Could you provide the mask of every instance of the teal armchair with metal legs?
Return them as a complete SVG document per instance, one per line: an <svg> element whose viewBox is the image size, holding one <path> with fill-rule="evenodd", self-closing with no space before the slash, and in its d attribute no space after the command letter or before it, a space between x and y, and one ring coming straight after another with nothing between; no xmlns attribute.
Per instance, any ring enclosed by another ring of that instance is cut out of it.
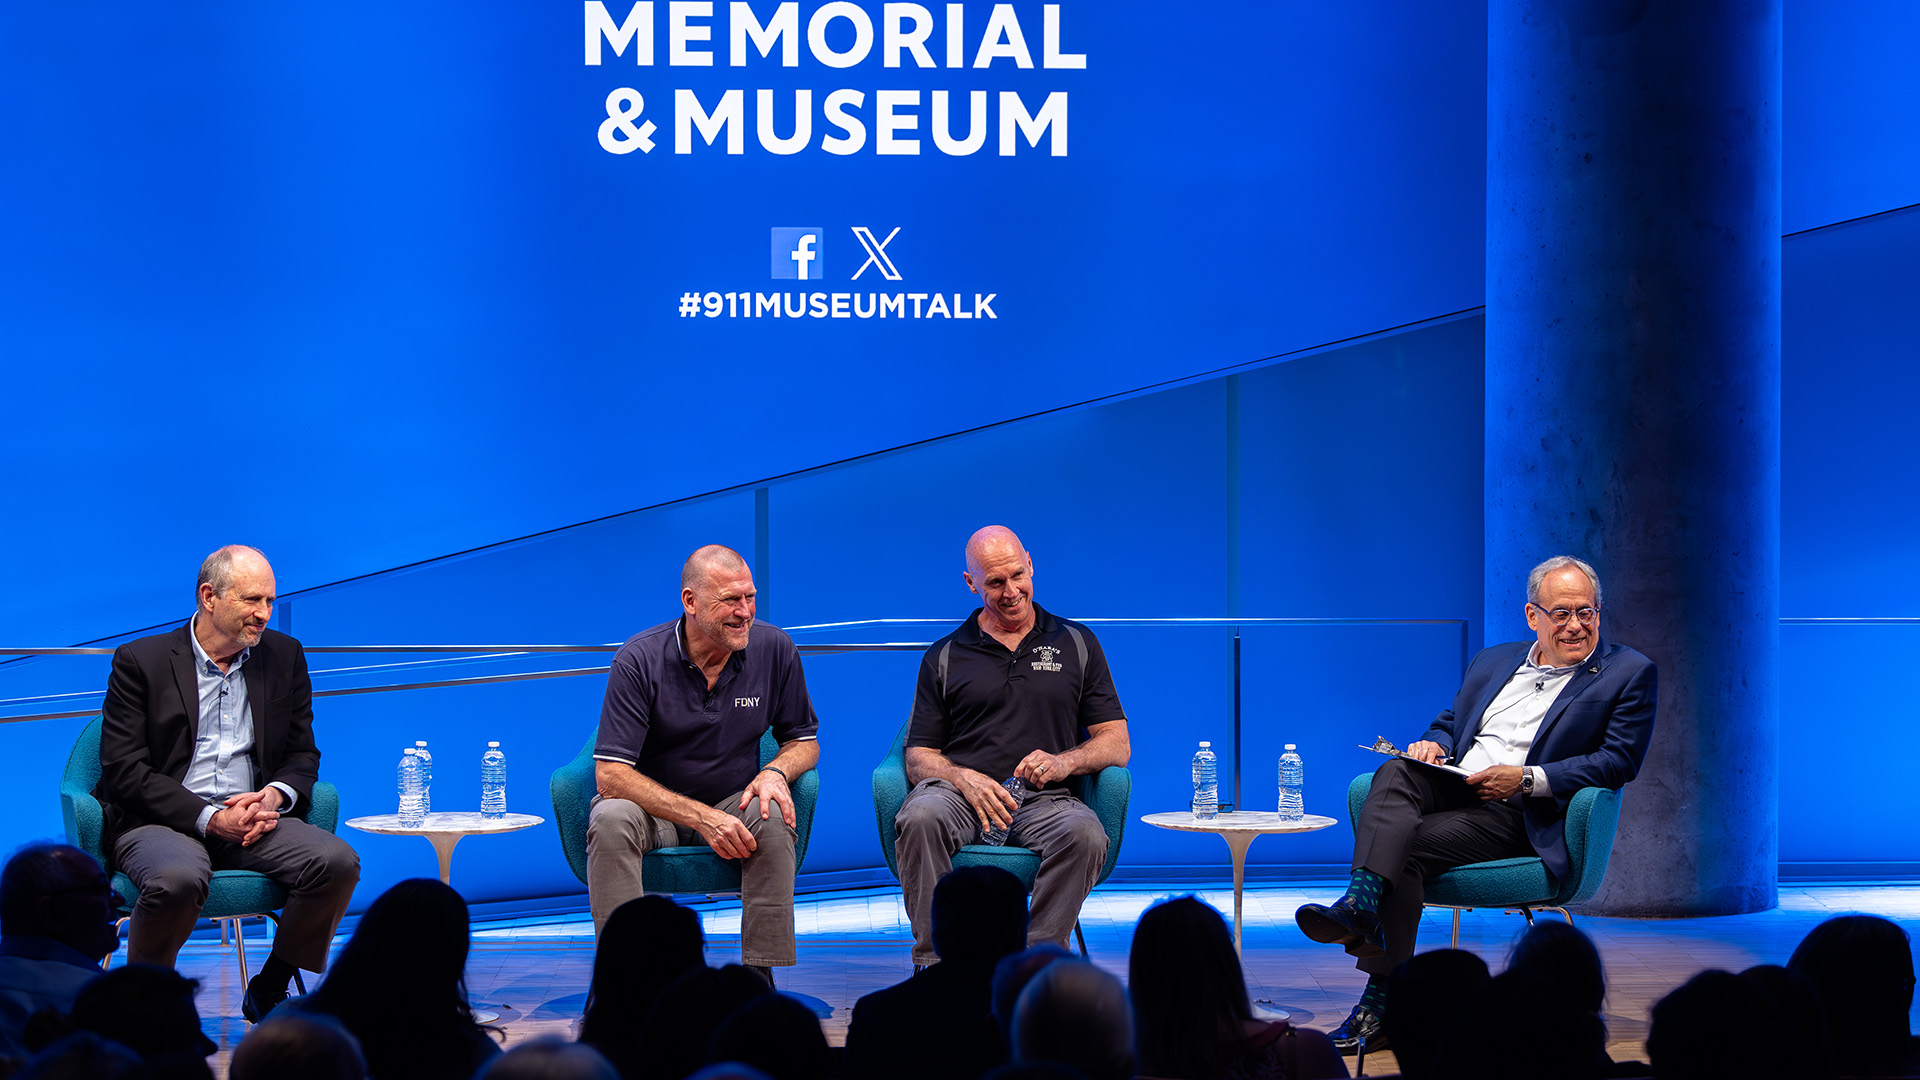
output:
<svg viewBox="0 0 1920 1080"><path fill-rule="evenodd" d="M1095 885L1108 879L1116 864L1127 824L1132 774L1125 767L1109 766L1096 774L1073 777L1068 782L1071 793L1095 811L1109 839L1106 856ZM881 846L889 871L898 879L895 818L910 789L904 761L904 745L908 726L903 725L884 760L872 772L872 792ZM953 857L953 867L992 865L1010 871L1031 891L1041 860L1037 852L1013 845L997 846L964 845ZM1084 957L1087 953L1084 936L1076 919L1075 935Z"/></svg>
<svg viewBox="0 0 1920 1080"><path fill-rule="evenodd" d="M1453 908L1451 947L1458 948L1461 911L1479 908L1518 910L1531 925L1534 910L1555 911L1572 922L1568 907L1587 901L1597 892L1606 871L1619 815L1621 792L1616 789L1589 787L1577 791L1570 800L1564 828L1572 868L1564 880L1553 876L1538 857L1513 858L1460 865L1426 881L1425 905ZM1374 775L1365 772L1349 783L1348 800L1350 824L1357 824Z"/></svg>
<svg viewBox="0 0 1920 1080"><path fill-rule="evenodd" d="M642 878L649 893L726 895L739 893L741 883L738 863L718 857L705 845L661 847L643 855ZM578 880L587 885L587 832L590 804L597 791L592 753L597 737L597 730L590 734L575 758L550 774L550 795L563 852ZM818 769L809 769L791 781L796 821L795 858L796 872L804 863L819 791ZM778 754L778 744L770 730L761 737L759 765L765 766Z"/></svg>
<svg viewBox="0 0 1920 1080"><path fill-rule="evenodd" d="M107 866L104 848L104 811L93 792L101 775L100 743L102 718L95 718L84 727L71 752L61 780L60 794L67 841ZM213 872L201 917L221 923L223 944L230 930L235 944L241 984L249 978L243 920L260 916L278 926L278 912L288 899L288 889L255 871L222 870ZM315 781L305 821L329 832L337 831L340 798L334 785L325 781ZM111 882L121 923L128 921L139 894L127 874L114 872ZM294 977L301 993L305 993L304 980L297 970Z"/></svg>

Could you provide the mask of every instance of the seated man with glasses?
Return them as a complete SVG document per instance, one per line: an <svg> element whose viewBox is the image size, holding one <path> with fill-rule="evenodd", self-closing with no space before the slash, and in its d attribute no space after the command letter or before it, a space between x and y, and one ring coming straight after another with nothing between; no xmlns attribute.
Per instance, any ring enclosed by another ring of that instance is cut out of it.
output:
<svg viewBox="0 0 1920 1080"><path fill-rule="evenodd" d="M1627 646L1600 641L1601 588L1592 566L1564 555L1539 563L1528 575L1525 616L1537 639L1491 646L1474 658L1453 703L1407 751L1418 762L1395 758L1377 770L1357 824L1350 887L1334 905L1303 905L1295 915L1302 932L1315 941L1343 945L1370 977L1360 1002L1332 1037L1343 1051L1387 1049L1382 1023L1387 975L1412 954L1427 878L1462 864L1537 855L1556 877L1570 871L1563 820L1572 795L1585 786L1617 788L1634 779L1646 754L1655 718L1656 668L1648 658ZM1453 759L1466 776L1430 767Z"/></svg>

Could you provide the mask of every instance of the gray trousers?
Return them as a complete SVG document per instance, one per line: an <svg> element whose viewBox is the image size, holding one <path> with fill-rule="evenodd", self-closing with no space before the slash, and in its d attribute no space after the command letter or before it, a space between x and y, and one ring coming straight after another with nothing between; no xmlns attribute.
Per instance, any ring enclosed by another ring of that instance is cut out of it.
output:
<svg viewBox="0 0 1920 1080"><path fill-rule="evenodd" d="M756 848L741 864L742 963L758 966L791 966L797 963L793 912L796 830L786 824L776 803L769 818L762 820L760 799L753 799L744 809L739 806L743 792L734 792L712 805L741 819L755 840ZM652 816L631 801L595 796L590 808L587 847L589 900L596 936L616 908L644 894L642 869L644 853L660 847L706 845L698 830Z"/></svg>
<svg viewBox="0 0 1920 1080"><path fill-rule="evenodd" d="M127 961L172 966L201 914L214 870L245 870L260 872L288 889L290 894L281 914L272 953L310 972L326 970L330 941L349 904L360 875L359 859L351 846L333 834L297 818L285 817L250 847L227 841L191 836L163 825L144 825L125 832L115 842L115 865L132 879L139 892L129 931Z"/></svg>
<svg viewBox="0 0 1920 1080"><path fill-rule="evenodd" d="M1036 851L1042 859L1033 887L1028 944L1055 943L1066 947L1084 901L1095 883L1106 856L1109 839L1096 812L1062 790L1030 792L1013 816L1007 843ZM896 856L908 913L914 936L913 963L929 964L938 959L933 943L931 906L935 886L952 865L952 855L963 845L981 842L978 815L957 787L942 779L923 780L910 791L896 816Z"/></svg>

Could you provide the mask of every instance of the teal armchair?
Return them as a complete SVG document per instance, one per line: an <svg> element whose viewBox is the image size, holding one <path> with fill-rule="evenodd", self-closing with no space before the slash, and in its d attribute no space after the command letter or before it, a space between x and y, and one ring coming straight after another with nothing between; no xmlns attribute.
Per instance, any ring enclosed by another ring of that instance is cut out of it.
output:
<svg viewBox="0 0 1920 1080"><path fill-rule="evenodd" d="M1097 774L1072 777L1068 782L1071 793L1096 812L1108 836L1107 854L1095 884L1105 882L1116 865L1127 824L1132 775L1125 767L1109 766ZM909 727L903 724L887 755L872 772L872 793L880 842L889 871L898 879L896 816L910 789L904 761L904 745ZM992 865L1010 871L1031 891L1041 860L1037 852L1018 846L964 845L953 857L953 867ZM1087 953L1084 936L1076 919L1075 934L1084 957Z"/></svg>
<svg viewBox="0 0 1920 1080"><path fill-rule="evenodd" d="M641 873L649 893L730 895L740 890L740 873L737 863L720 858L706 845L662 847L644 854ZM550 794L563 852L572 871L583 884L587 883L586 845L589 807L597 791L592 753L597 737L597 730L591 733L574 759L551 774ZM817 769L809 769L791 781L796 821L795 870L804 864L818 798L819 780ZM772 761L779 749L771 730L761 737L759 763L763 766Z"/></svg>
<svg viewBox="0 0 1920 1080"><path fill-rule="evenodd" d="M59 786L67 841L92 856L104 866L108 863L104 849L104 811L93 792L101 775L100 743L102 718L95 718L84 727L71 752ZM249 977L242 920L261 916L278 926L278 911L287 902L288 890L257 871L221 870L212 872L208 895L200 916L221 923L223 944L230 929L243 985ZM316 780L304 820L331 833L338 831L339 791L329 782ZM116 872L110 879L123 924L128 919L139 894L128 875ZM296 981L304 994L304 981L296 971Z"/></svg>
<svg viewBox="0 0 1920 1080"><path fill-rule="evenodd" d="M1621 792L1616 789L1589 787L1577 791L1571 799L1565 821L1566 840L1572 864L1566 880L1555 879L1538 857L1522 857L1461 865L1426 881L1425 904L1453 908L1451 947L1458 948L1461 911L1481 907L1520 911L1531 926L1534 909L1555 911L1571 922L1568 906L1585 902L1597 892L1606 871L1619 815ZM1349 784L1348 801L1350 824L1356 824L1370 788L1373 773L1362 773Z"/></svg>

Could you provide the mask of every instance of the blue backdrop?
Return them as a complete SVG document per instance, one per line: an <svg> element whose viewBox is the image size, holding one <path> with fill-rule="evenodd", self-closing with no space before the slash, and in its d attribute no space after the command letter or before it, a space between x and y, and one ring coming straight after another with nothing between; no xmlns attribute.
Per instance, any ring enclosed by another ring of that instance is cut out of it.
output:
<svg viewBox="0 0 1920 1080"><path fill-rule="evenodd" d="M1518 632L1480 624L1481 349L1485 24L1481 5L1378 1L1349 6L1058 4L1056 52L1086 65L1047 64L1047 4L1011 4L1021 41L991 3L963 5L961 66L948 66L946 5L928 5L927 66L888 45L882 5L858 4L875 36L857 63L854 6L794 5L792 33L732 64L733 9L688 19L682 51L712 65L675 64L669 6L651 6L652 65L614 47L577 4L260 5L9 7L0 18L7 168L0 170L0 336L8 477L0 640L22 646L103 640L184 617L198 558L230 539L260 544L275 561L292 631L311 644L444 641L612 642L672 615L678 562L697 542L728 541L755 561L769 618L791 625L889 617L958 620L970 603L958 580L960 541L988 519L1014 525L1036 553L1040 601L1070 616L1458 620L1428 630L1379 622L1243 630L1241 757L1226 762L1252 806L1269 797L1278 742L1302 743L1314 805L1333 808L1373 734L1409 738L1452 693L1461 648ZM1920 610L1892 583L1920 532L1897 419L1916 398L1911 318L1920 217L1887 212L1920 200L1920 162L1900 120L1920 111L1908 6L1790 4L1785 61L1782 563L1784 771L1844 768L1853 745L1906 737L1912 711L1893 691L1829 677L1845 656L1900 655ZM323 700L323 773L341 785L348 815L387 810L398 746L424 736L440 753L439 806L465 801L483 740L507 742L518 808L540 810L546 772L570 756L598 713L599 679L591 677ZM1190 742L1230 728L1231 630L1106 630L1136 731L1137 811L1177 804ZM911 655L810 659L823 719L823 804L810 872L878 865L865 778L905 714ZM1783 812L1783 860L1920 861L1891 789L1873 813ZM0 725L0 747L23 782L0 793L7 840L59 832L53 782L78 720ZM455 881L480 900L575 890L546 828L461 849ZM56 710L104 685L104 661L0 663L0 716ZM396 877L432 871L426 844L355 836L368 868L361 904ZM1130 866L1219 863L1218 844L1133 829L1122 859ZM623 88L642 97L654 149L609 153L598 133ZM1345 837L1336 830L1254 848L1255 861L1339 862ZM422 666L421 678L600 662L588 656ZM935 91L959 139L984 92L984 139L967 155L936 144ZM772 102L771 143L795 133L797 92L810 94L807 146L781 155L762 142L759 90ZM1008 95L1054 125L1001 153ZM828 150L835 92L866 132L858 152ZM708 143L679 92L710 114L738 90L740 113ZM400 672L327 674L323 688L401 676ZM809 232L807 280L782 273ZM1815 724L1847 737L1810 745L1790 734ZM783 6L755 0L753 17L778 27ZM880 154L883 91L897 140ZM316 669L370 663L316 653ZM636 8L604 4L617 28Z"/></svg>

